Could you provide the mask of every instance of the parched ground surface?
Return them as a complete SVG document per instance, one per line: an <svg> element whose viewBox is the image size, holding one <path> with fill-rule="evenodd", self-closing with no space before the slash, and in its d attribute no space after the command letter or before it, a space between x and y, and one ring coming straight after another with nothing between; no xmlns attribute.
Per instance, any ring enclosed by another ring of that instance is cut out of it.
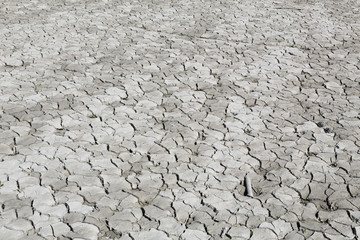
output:
<svg viewBox="0 0 360 240"><path fill-rule="evenodd" d="M360 114L360 26L359 1L228 0L224 1L198 0L106 1L2 0L0 4L0 223L0 239L157 239L259 239L360 239ZM245 195L244 178L246 174L251 180L255 196L249 197Z"/></svg>

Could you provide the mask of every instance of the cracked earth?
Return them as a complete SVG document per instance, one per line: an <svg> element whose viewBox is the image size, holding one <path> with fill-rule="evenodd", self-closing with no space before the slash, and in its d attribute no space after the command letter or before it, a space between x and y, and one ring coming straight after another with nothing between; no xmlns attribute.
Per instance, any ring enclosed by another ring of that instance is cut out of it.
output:
<svg viewBox="0 0 360 240"><path fill-rule="evenodd" d="M184 0L180 1L144 0L127 1L123 0L60 0L3 0L0 4L0 213L0 239L114 239L131 240L206 239L360 239L360 128L360 56L359 1L250 0L236 1ZM246 193L244 178L251 179L253 197Z"/></svg>

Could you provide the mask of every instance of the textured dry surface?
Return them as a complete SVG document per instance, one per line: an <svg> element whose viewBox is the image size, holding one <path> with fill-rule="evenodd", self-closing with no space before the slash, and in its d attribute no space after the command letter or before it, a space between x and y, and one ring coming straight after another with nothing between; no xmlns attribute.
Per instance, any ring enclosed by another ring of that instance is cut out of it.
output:
<svg viewBox="0 0 360 240"><path fill-rule="evenodd" d="M106 1L2 0L0 4L0 207L0 239L185 239L360 239L360 139L360 85L359 52L360 48L359 1L248 0L244 1L178 0ZM252 181L254 198L245 195L244 178L246 174Z"/></svg>

